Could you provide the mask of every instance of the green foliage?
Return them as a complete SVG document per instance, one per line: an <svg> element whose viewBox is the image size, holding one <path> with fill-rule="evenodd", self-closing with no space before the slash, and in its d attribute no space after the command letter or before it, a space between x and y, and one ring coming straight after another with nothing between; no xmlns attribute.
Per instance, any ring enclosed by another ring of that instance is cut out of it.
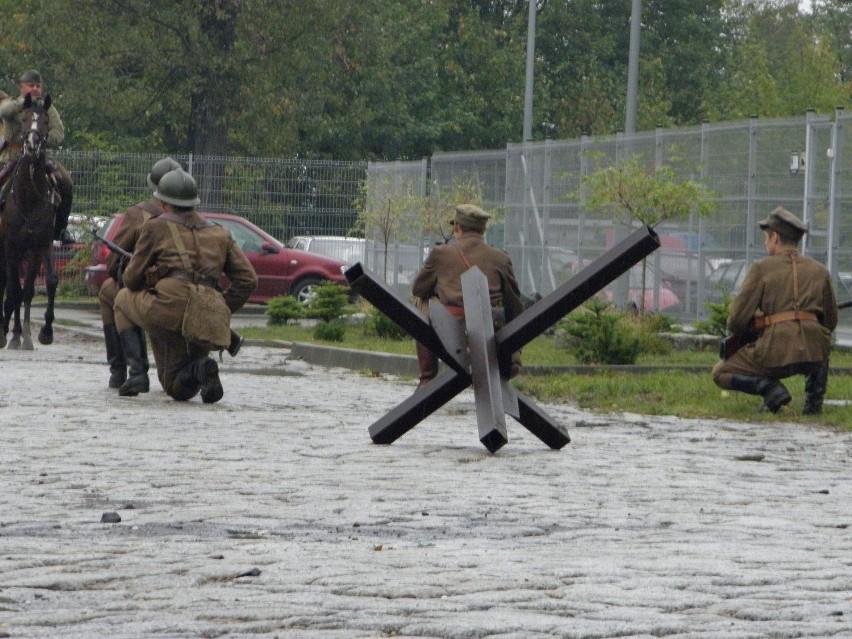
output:
<svg viewBox="0 0 852 639"><path fill-rule="evenodd" d="M315 327L313 332L314 338L321 341L334 342L341 342L345 339L346 326L338 321L331 321L329 322L321 322Z"/></svg>
<svg viewBox="0 0 852 639"><path fill-rule="evenodd" d="M709 316L706 320L702 320L694 323L694 327L701 333L723 337L728 336L727 323L730 313L730 307L732 298L728 293L723 291L723 301L720 303L709 302L704 305L710 312Z"/></svg>
<svg viewBox="0 0 852 639"><path fill-rule="evenodd" d="M290 295L282 295L269 300L265 313L269 317L268 324L272 326L279 325L286 325L288 321L302 318L304 315L304 309L303 304Z"/></svg>
<svg viewBox="0 0 852 639"><path fill-rule="evenodd" d="M628 335L637 340L639 345L639 354L665 355L672 351L671 344L659 336L659 332L672 332L672 319L662 313L642 313L637 315L625 314L620 319L620 324Z"/></svg>
<svg viewBox="0 0 852 639"><path fill-rule="evenodd" d="M408 337L407 333L395 322L377 308L373 307L369 310L367 322L365 324L365 329L378 337L393 340L402 340Z"/></svg>
<svg viewBox="0 0 852 639"><path fill-rule="evenodd" d="M329 281L324 281L316 287L314 296L308 303L304 314L309 318L318 319L325 323L329 323L338 320L346 315L351 314L352 310L348 303L348 288L339 285Z"/></svg>
<svg viewBox="0 0 852 639"><path fill-rule="evenodd" d="M583 178L585 201L589 207L604 209L631 226L635 220L651 227L668 220L684 219L691 213L707 217L717 206L717 196L705 185L699 181L683 177L670 164L659 166L645 164L636 154L627 159L619 160L611 165L599 168Z"/></svg>
<svg viewBox="0 0 852 639"><path fill-rule="evenodd" d="M558 325L568 337L566 346L581 364L600 364L621 365L634 364L640 351L640 340L621 321L625 314L610 311L612 305L603 299L595 298L586 303L581 309L572 313Z"/></svg>

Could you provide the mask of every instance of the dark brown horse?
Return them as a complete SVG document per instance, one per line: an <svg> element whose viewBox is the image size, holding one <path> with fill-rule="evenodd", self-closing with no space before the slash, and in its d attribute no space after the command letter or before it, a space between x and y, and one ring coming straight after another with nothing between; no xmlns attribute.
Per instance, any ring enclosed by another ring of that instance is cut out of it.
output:
<svg viewBox="0 0 852 639"><path fill-rule="evenodd" d="M48 301L44 323L39 334L39 343L50 345L53 341L54 302L58 281L53 265L54 220L57 198L54 185L48 176L45 153L48 130L48 111L51 101L50 95L45 98L43 104L27 95L22 113L21 156L9 178L5 200L0 211L0 263L3 267L0 276L0 297L3 301L3 322L0 347L5 345L11 319L14 317L13 336L7 348L33 349L30 327L30 310L35 291L35 281L40 268L44 267ZM22 325L20 314L22 304L24 308L24 319Z"/></svg>

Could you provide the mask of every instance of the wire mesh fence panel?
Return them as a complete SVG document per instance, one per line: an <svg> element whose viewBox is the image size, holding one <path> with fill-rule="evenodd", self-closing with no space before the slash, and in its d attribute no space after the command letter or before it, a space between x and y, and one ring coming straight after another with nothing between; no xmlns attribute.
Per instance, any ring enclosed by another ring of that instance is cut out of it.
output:
<svg viewBox="0 0 852 639"><path fill-rule="evenodd" d="M441 153L413 162L339 162L322 160L173 156L198 180L203 210L242 215L283 242L296 236L360 237L364 240L359 250L367 266L401 291L409 287L432 242L446 238L448 229L428 230L423 211L449 193L475 192L480 204L494 215L487 240L511 254L523 294L530 298L550 292L613 245L628 226L610 210L595 210L588 205L583 179L598 169L635 156L647 167L669 167L681 176L700 180L717 195L717 209L708 217L666 221L657 228L664 244L650 262L652 306L687 321L707 316L706 304L735 291L747 265L765 255L757 222L779 204L801 216L811 227L800 250L829 265L841 299L852 298L852 117L839 108L832 118L811 113L801 118L738 121L642 132L632 135L585 136L578 139L507 145L506 149ZM145 178L159 155L60 150L54 155L71 171L75 184L72 224L88 226L152 195ZM59 280L71 289L80 281L87 258L85 237L75 255L57 246L57 259L64 263ZM366 209L376 210L396 206L394 228L388 228L376 216L365 226ZM631 272L614 284L633 296L635 276ZM678 302L666 307L669 291ZM848 312L840 320L852 326Z"/></svg>

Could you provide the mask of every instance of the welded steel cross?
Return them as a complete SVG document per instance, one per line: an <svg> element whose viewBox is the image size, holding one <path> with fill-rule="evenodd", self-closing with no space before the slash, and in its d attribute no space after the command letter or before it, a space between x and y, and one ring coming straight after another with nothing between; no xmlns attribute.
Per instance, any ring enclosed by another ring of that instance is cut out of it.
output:
<svg viewBox="0 0 852 639"><path fill-rule="evenodd" d="M583 270L494 333L486 276L475 265L461 276L465 314L464 324L450 314L443 305L434 300L430 301L430 319L395 293L358 262L345 272L349 285L444 362L448 368L369 427L370 438L377 444L390 444L472 384L474 393L480 440L492 454L508 442L504 414L509 414L552 449L560 449L571 441L568 433L528 397L513 387L501 372L510 370L511 355L520 349L660 246L656 233L650 227L642 227L587 266Z"/></svg>

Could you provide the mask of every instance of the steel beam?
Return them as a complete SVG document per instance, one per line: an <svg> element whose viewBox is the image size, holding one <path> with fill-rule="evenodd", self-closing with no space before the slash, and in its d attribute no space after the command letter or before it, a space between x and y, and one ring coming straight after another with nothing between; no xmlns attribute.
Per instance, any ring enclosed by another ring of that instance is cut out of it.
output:
<svg viewBox="0 0 852 639"><path fill-rule="evenodd" d="M598 292L660 246L658 235L649 226L637 230L583 269L577 274L502 327L496 334L498 358L503 365L516 352Z"/></svg>

